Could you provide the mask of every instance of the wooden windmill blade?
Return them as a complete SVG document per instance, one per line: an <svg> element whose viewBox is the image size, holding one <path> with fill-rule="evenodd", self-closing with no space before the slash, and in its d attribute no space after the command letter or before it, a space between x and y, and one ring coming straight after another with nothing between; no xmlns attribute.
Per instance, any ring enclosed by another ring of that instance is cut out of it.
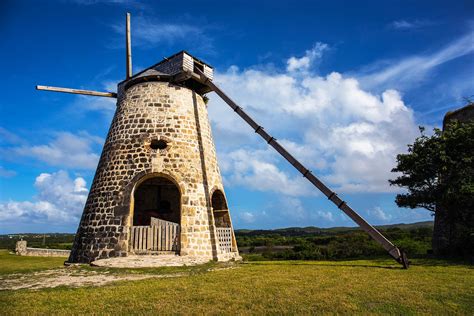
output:
<svg viewBox="0 0 474 316"><path fill-rule="evenodd" d="M104 97L117 98L117 94L113 92L103 92L88 90L78 89L74 89L61 87L57 87L47 86L37 85L36 88L38 90L49 91L66 93L77 94L93 96L99 96Z"/></svg>
<svg viewBox="0 0 474 316"><path fill-rule="evenodd" d="M377 242L399 263L406 269L409 265L408 259L405 253L398 248L379 231L371 225L355 211L333 191L322 182L292 155L273 137L265 131L263 127L258 124L239 106L208 78L205 75L200 69L196 68L193 70L200 78L201 82L210 88L225 102L248 124L271 146L307 179L341 210L355 222Z"/></svg>
<svg viewBox="0 0 474 316"><path fill-rule="evenodd" d="M69 88L48 86L41 85L37 85L36 88L38 90L58 92L65 93L104 97L117 98L117 92L106 92L89 90ZM126 80L130 79L133 75L132 70L132 61L131 42L130 19L130 13L126 13L126 75Z"/></svg>

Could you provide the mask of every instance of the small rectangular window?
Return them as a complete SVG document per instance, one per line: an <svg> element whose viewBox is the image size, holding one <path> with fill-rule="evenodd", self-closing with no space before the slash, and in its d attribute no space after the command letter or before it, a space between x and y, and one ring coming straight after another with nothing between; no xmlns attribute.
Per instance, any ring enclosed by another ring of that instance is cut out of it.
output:
<svg viewBox="0 0 474 316"><path fill-rule="evenodd" d="M197 73L196 69L198 69L202 72L204 73L204 67L203 65L198 63L195 60L194 63L194 72Z"/></svg>

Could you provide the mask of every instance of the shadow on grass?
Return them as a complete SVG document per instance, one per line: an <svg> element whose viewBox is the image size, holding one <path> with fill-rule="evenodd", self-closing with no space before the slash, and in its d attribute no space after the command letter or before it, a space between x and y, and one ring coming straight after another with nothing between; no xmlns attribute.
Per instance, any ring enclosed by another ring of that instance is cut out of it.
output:
<svg viewBox="0 0 474 316"><path fill-rule="evenodd" d="M424 258L422 259L415 259L415 260L412 264L412 265L417 266L437 267L438 266L442 267L457 266L465 266L469 268L474 268L474 265L467 260L459 259L438 259Z"/></svg>
<svg viewBox="0 0 474 316"><path fill-rule="evenodd" d="M122 268L108 267L101 267L85 265L79 268L90 271L97 271L116 274L152 274L156 275L184 273L190 275L200 274L216 269L232 267L237 264L233 262L226 263L222 263L210 261L210 262L198 265L182 266L158 267L147 267L141 268L137 267L131 268L126 267Z"/></svg>
<svg viewBox="0 0 474 316"><path fill-rule="evenodd" d="M242 264L267 265L309 265L331 267L335 267L339 266L344 267L351 267L372 268L394 270L403 270L403 267L394 261L387 259L356 259L352 260L330 260L320 261L290 260L274 261L270 260L266 261L246 261ZM467 261L463 260L430 259L426 258L415 258L410 260L410 266L417 267L417 266L426 267L448 267L463 266L469 268L474 268L474 266Z"/></svg>
<svg viewBox="0 0 474 316"><path fill-rule="evenodd" d="M357 262L357 260L351 261L305 261L301 260L301 261L290 260L288 261L261 261L243 262L243 264L254 265L285 265L289 266L296 265L317 266L326 267L338 267L371 268L383 269L396 270L403 269L401 265L400 266L391 264L391 262L386 261L382 263L376 263L378 262L371 263L366 260L362 262Z"/></svg>

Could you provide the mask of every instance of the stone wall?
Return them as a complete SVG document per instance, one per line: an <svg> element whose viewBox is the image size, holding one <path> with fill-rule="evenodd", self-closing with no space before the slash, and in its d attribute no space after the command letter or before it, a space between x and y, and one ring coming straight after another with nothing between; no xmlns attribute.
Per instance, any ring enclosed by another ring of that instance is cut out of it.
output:
<svg viewBox="0 0 474 316"><path fill-rule="evenodd" d="M472 103L465 106L456 110L447 112L443 120L443 129L445 129L447 125L448 124L453 121L457 121L463 123L463 122L474 121L474 103Z"/></svg>
<svg viewBox="0 0 474 316"><path fill-rule="evenodd" d="M444 209L441 205L437 205L435 215L433 234L432 245L433 251L435 255L442 256L449 254L451 251L451 245L454 241L452 237L456 235L455 229L453 232L453 227L456 227L455 223L450 223L449 216L449 209ZM443 130L449 128L449 124L454 121L457 121L461 123L465 123L470 121L474 121L474 104L472 103L464 107L447 113L446 114L443 121Z"/></svg>
<svg viewBox="0 0 474 316"><path fill-rule="evenodd" d="M67 250L57 249L35 248L27 247L27 241L17 241L15 251L17 255L24 256L30 256L53 257L69 257L71 251Z"/></svg>
<svg viewBox="0 0 474 316"><path fill-rule="evenodd" d="M129 228L133 223L133 192L138 183L155 176L165 177L176 184L181 194L181 255L199 256L217 259L219 251L216 247L214 222L210 199L213 191L218 189L224 193L206 107L201 96L191 90L165 82L149 82L137 84L124 91L119 87L117 107L103 150L81 220L69 262L90 262L97 259L127 255L129 232ZM167 144L166 149L154 149L150 146L153 140L164 140Z"/></svg>

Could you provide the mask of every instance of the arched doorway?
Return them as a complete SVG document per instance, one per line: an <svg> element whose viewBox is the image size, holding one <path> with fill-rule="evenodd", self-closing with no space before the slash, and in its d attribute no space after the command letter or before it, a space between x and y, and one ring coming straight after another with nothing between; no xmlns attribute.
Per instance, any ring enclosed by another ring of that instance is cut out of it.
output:
<svg viewBox="0 0 474 316"><path fill-rule="evenodd" d="M134 203L133 226L149 226L151 223L151 218L157 218L162 220L180 224L180 218L181 214L180 209L180 193L178 187L171 181L163 177L153 177L142 182L136 189L134 195Z"/></svg>
<svg viewBox="0 0 474 316"><path fill-rule="evenodd" d="M152 254L164 252L172 252L179 253L180 247L181 198L180 190L175 183L165 177L157 176L145 180L139 183L135 189L133 195L133 214L130 238L130 252L137 254Z"/></svg>
<svg viewBox="0 0 474 316"><path fill-rule="evenodd" d="M213 210L214 218L215 223L216 227L231 227L230 222L230 217L228 211L227 203L224 194L218 189L213 192L211 199L211 205Z"/></svg>
<svg viewBox="0 0 474 316"><path fill-rule="evenodd" d="M222 191L217 189L213 193L211 199L211 205L213 210L214 222L216 229L216 233L218 241L219 249L220 253L228 253L232 252L233 246L233 235L231 222L227 204L225 197Z"/></svg>

